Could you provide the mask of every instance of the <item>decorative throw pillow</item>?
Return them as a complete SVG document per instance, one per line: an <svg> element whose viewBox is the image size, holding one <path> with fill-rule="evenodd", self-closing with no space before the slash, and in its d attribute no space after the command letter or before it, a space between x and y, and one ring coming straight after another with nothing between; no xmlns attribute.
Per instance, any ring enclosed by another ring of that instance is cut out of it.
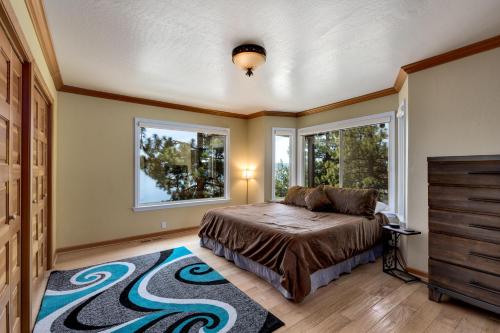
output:
<svg viewBox="0 0 500 333"><path fill-rule="evenodd" d="M368 216L370 217L374 215L378 195L378 191L374 189L358 189L338 188L331 186L325 186L324 190L332 203L333 210L339 213L354 215Z"/></svg>
<svg viewBox="0 0 500 333"><path fill-rule="evenodd" d="M305 201L307 209L314 211L332 211L332 204L324 190L322 186L318 186L310 191L305 197Z"/></svg>
<svg viewBox="0 0 500 333"><path fill-rule="evenodd" d="M301 207L305 207L307 206L305 200L306 195L311 191L313 190L313 189L300 186L293 186L288 189L287 194L283 202L285 204L297 206Z"/></svg>

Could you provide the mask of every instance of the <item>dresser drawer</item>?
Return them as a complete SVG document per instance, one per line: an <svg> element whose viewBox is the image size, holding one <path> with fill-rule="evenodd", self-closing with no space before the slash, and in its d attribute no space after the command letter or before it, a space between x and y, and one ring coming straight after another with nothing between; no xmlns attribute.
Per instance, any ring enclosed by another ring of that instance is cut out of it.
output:
<svg viewBox="0 0 500 333"><path fill-rule="evenodd" d="M500 244L500 217L496 216L480 215L465 213L460 213L447 211L433 210L429 210L429 231L432 232L444 233L458 236Z"/></svg>
<svg viewBox="0 0 500 333"><path fill-rule="evenodd" d="M463 161L451 162L430 162L428 168L429 184L449 184L464 185L500 187L500 160L493 161L473 161L467 162Z"/></svg>
<svg viewBox="0 0 500 333"><path fill-rule="evenodd" d="M429 233L429 256L434 259L438 259L444 261L494 274L500 275L500 244L496 244L463 238L433 233Z"/></svg>
<svg viewBox="0 0 500 333"><path fill-rule="evenodd" d="M447 209L471 212L489 214L496 214L500 216L500 189L488 188L457 187L451 186L439 186L431 185L429 188L429 205L430 209Z"/></svg>
<svg viewBox="0 0 500 333"><path fill-rule="evenodd" d="M429 261L429 277L430 283L448 289L461 293L467 296L475 298L495 305L500 307L500 277L493 275L479 272L454 265L431 259Z"/></svg>

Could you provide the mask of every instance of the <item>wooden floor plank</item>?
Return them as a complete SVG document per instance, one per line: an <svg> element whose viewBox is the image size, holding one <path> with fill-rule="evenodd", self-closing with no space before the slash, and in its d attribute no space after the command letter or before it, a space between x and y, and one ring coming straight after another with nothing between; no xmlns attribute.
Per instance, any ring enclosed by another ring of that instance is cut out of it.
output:
<svg viewBox="0 0 500 333"><path fill-rule="evenodd" d="M299 304L288 301L276 290L266 282L249 272L240 269L230 262L214 255L211 251L200 247L195 231L170 235L147 242L133 242L65 253L58 255L55 269L60 270L78 268L150 253L181 246L186 246L195 254L220 273L233 284L286 323L276 332L342 332L346 333L377 332L436 332L440 333L453 332L477 332L500 333L500 322L490 313L456 302L446 302L436 303L428 300L426 284L420 283L407 284L382 272L380 259L375 263L363 265L355 269L349 274L344 274L337 280L322 288Z"/></svg>

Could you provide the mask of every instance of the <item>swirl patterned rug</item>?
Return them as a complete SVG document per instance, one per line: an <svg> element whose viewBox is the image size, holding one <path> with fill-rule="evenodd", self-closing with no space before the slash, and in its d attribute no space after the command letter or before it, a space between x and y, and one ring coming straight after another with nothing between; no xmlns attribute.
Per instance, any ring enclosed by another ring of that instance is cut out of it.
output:
<svg viewBox="0 0 500 333"><path fill-rule="evenodd" d="M58 271L51 273L34 330L35 333L46 332L168 332L174 333L201 332L271 332L284 325L280 320L259 305L184 247L173 249L85 268L66 271Z"/></svg>

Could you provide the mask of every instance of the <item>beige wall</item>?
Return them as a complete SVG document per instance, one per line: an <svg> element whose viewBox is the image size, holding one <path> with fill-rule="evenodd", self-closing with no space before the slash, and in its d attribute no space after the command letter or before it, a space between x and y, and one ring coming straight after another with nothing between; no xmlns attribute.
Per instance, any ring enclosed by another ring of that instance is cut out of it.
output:
<svg viewBox="0 0 500 333"><path fill-rule="evenodd" d="M408 81L409 89L409 104L408 159L409 163L408 178L408 226L424 231L424 235L412 237L408 240L408 265L427 272L428 242L427 169L427 157L434 156L491 154L500 154L500 48L492 50L409 75Z"/></svg>
<svg viewBox="0 0 500 333"><path fill-rule="evenodd" d="M297 118L267 116L250 119L248 122L248 162L249 168L254 169L255 173L253 179L249 181L249 203L261 202L271 200L272 194L272 127L291 128L296 128Z"/></svg>
<svg viewBox="0 0 500 333"><path fill-rule="evenodd" d="M53 169L52 186L55 190L57 182L57 152L55 148L57 145L57 117L58 107L57 92L46 62L33 25L27 8L24 0L16 0L10 2L28 45L31 52L34 58L34 61L39 69L43 79L49 90L49 92L54 100L54 103L52 107L53 117L52 126L53 138L52 163ZM56 236L55 227L57 223L57 216L53 213L52 222L54 227L52 237L53 244L56 244ZM57 192L53 190L52 211L56 212Z"/></svg>
<svg viewBox="0 0 500 333"><path fill-rule="evenodd" d="M132 211L134 190L134 176L133 159L134 153L133 118L137 117L207 125L230 128L230 148L231 204L245 204L246 184L242 177L242 169L246 166L247 132L246 120L234 118L214 116L115 101L59 92L60 111L58 118L60 140L58 146L58 176L60 180L57 187L58 199L57 214L59 222L57 226L57 248L162 231L160 221L166 221L169 229L179 229L198 225L204 212L215 205L208 205L180 208L171 208L152 211L138 212Z"/></svg>

